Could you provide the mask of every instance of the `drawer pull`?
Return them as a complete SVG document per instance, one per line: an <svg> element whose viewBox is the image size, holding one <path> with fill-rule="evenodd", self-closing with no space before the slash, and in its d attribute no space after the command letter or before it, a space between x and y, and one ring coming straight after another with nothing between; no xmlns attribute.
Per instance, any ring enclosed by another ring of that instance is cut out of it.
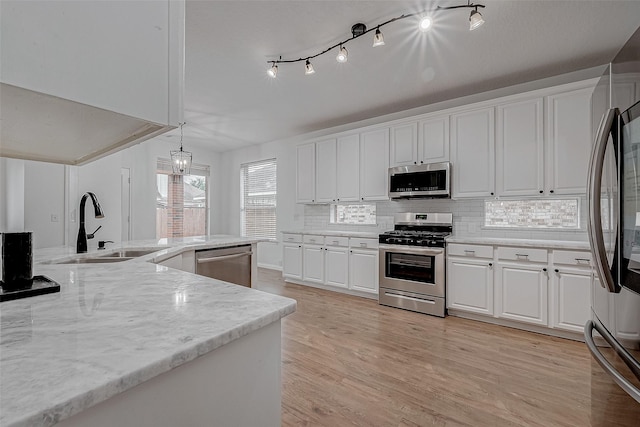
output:
<svg viewBox="0 0 640 427"><path fill-rule="evenodd" d="M360 245L360 247L367 247L367 243L363 242L361 242Z"/></svg>
<svg viewBox="0 0 640 427"><path fill-rule="evenodd" d="M521 258L528 259L529 254L520 254L516 253L515 255L517 258Z"/></svg>
<svg viewBox="0 0 640 427"><path fill-rule="evenodd" d="M335 240L331 242L335 245L339 244L339 241Z"/></svg>
<svg viewBox="0 0 640 427"><path fill-rule="evenodd" d="M464 253L467 254L473 255L475 254L475 250L464 250Z"/></svg>
<svg viewBox="0 0 640 427"><path fill-rule="evenodd" d="M583 263L581 262L590 263L590 259L584 258L575 258L575 261L578 263Z"/></svg>

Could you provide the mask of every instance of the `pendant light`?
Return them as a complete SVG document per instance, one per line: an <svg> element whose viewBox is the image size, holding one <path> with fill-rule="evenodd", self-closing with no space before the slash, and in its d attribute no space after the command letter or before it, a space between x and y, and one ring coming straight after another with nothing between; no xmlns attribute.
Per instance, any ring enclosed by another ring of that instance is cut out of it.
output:
<svg viewBox="0 0 640 427"><path fill-rule="evenodd" d="M471 11L469 19L470 25L470 31L471 31L481 26L485 22L480 12L479 11L478 13L477 8L475 10Z"/></svg>
<svg viewBox="0 0 640 427"><path fill-rule="evenodd" d="M189 175L192 161L192 153L183 150L183 125L185 124L184 122L179 124L180 128L180 149L170 151L173 174L178 175Z"/></svg>
<svg viewBox="0 0 640 427"><path fill-rule="evenodd" d="M373 47L381 46L385 44L383 35L380 31L379 28L377 28L374 36Z"/></svg>

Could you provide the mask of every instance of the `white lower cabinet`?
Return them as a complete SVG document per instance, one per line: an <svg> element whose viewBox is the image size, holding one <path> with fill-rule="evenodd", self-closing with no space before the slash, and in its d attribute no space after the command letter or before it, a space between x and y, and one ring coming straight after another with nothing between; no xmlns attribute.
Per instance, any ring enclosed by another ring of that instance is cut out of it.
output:
<svg viewBox="0 0 640 427"><path fill-rule="evenodd" d="M324 265L325 269L324 274L326 284L343 288L348 288L349 282L349 251L347 247L330 246L326 246L325 249Z"/></svg>
<svg viewBox="0 0 640 427"><path fill-rule="evenodd" d="M496 316L502 318L544 326L548 326L548 270L546 265L506 263L497 263L497 275L495 283L496 297Z"/></svg>
<svg viewBox="0 0 640 427"><path fill-rule="evenodd" d="M378 275L379 270L378 259L379 255L377 250L352 248L349 254L349 281L350 289L374 294L378 295Z"/></svg>
<svg viewBox="0 0 640 427"><path fill-rule="evenodd" d="M551 307L553 308L552 313L551 326L555 328L576 332L582 332L584 328L586 321L590 319L591 293L591 284L593 275L590 269L586 269L568 268L564 266L555 266L552 276Z"/></svg>
<svg viewBox="0 0 640 427"><path fill-rule="evenodd" d="M447 281L447 308L452 309L457 309L487 315L494 315L493 302L493 264L491 259L474 259L450 257L447 263L447 272L448 276Z"/></svg>
<svg viewBox="0 0 640 427"><path fill-rule="evenodd" d="M302 280L302 243L283 243L283 277L286 278Z"/></svg>
<svg viewBox="0 0 640 427"><path fill-rule="evenodd" d="M303 235L285 233L283 237L283 277L300 284L307 284L333 290L337 290L358 295L375 297L378 293L378 241L374 238L351 238L344 236Z"/></svg>

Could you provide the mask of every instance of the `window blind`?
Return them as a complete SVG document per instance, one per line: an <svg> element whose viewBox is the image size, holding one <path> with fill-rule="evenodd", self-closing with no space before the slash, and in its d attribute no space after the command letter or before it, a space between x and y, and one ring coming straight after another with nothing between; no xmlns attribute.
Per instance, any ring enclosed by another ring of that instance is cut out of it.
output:
<svg viewBox="0 0 640 427"><path fill-rule="evenodd" d="M157 158L157 173L162 174L166 174L170 175L173 174L172 165L170 159L162 158ZM203 176L207 177L210 176L210 167L207 165L192 163L190 170L190 175Z"/></svg>
<svg viewBox="0 0 640 427"><path fill-rule="evenodd" d="M277 190L277 170L276 159L269 159L260 161L243 164L241 166L241 236L259 238L276 239L276 212Z"/></svg>

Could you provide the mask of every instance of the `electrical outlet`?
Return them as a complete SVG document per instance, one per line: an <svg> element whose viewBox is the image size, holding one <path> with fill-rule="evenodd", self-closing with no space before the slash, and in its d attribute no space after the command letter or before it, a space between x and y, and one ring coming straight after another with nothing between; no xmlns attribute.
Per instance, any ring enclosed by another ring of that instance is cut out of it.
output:
<svg viewBox="0 0 640 427"><path fill-rule="evenodd" d="M57 214L51 214L51 222L58 222L59 220L59 219Z"/></svg>

